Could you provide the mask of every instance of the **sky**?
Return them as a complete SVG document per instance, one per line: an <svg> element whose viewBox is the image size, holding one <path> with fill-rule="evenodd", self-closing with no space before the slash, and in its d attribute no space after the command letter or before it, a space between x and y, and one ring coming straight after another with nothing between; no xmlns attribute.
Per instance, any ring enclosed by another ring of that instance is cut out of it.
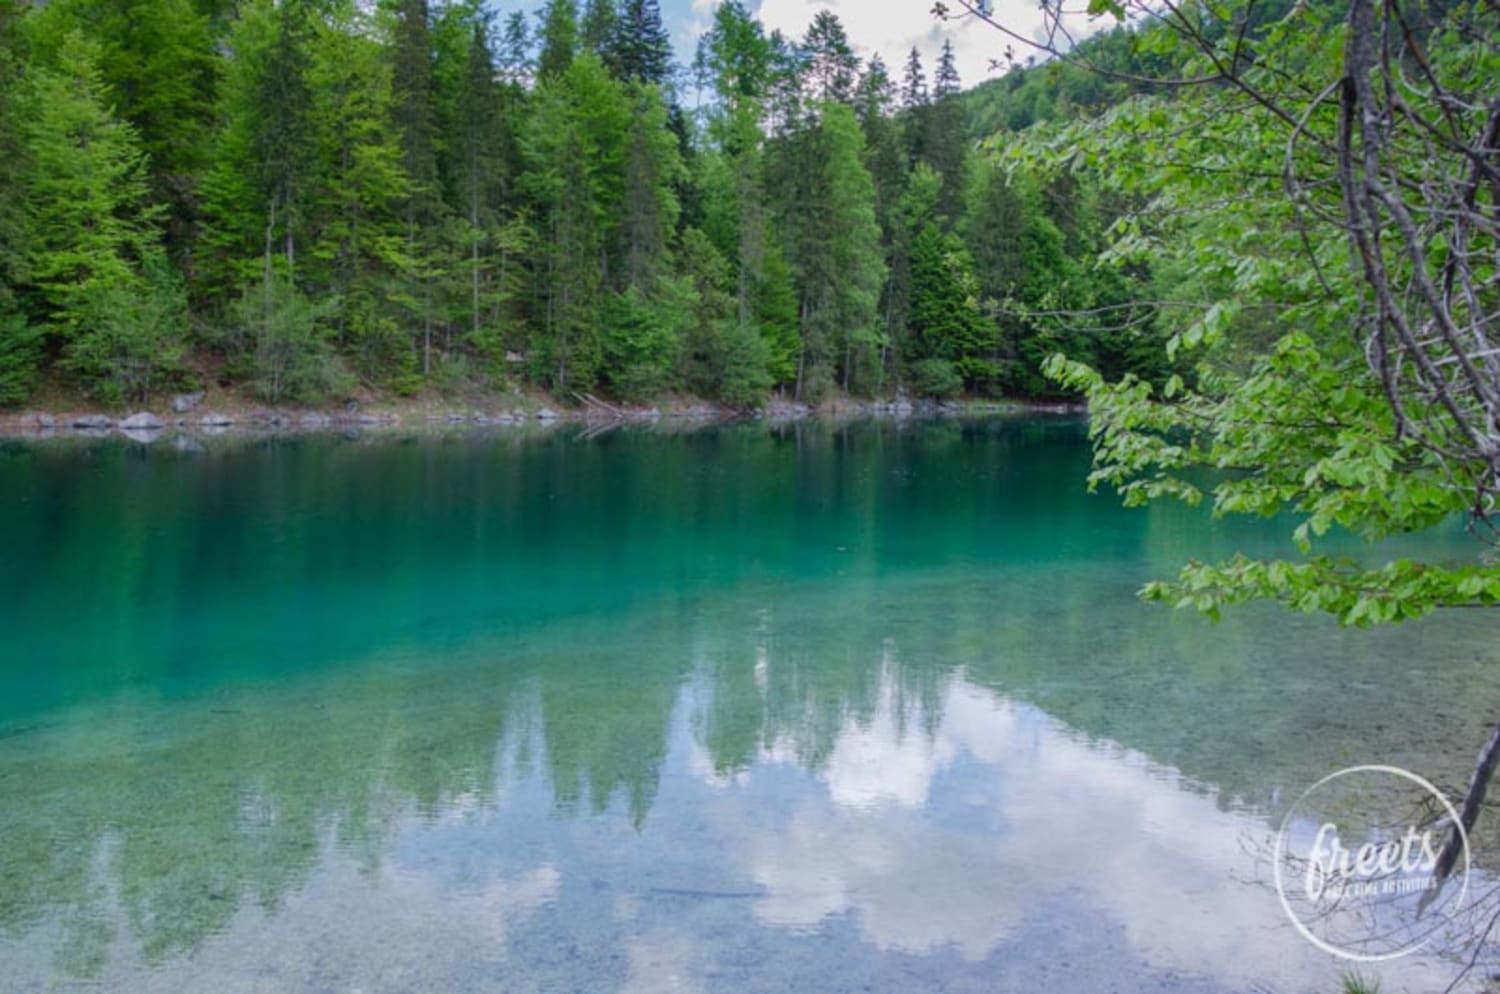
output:
<svg viewBox="0 0 1500 994"><path fill-rule="evenodd" d="M801 38L819 10L829 9L839 17L862 61L878 51L897 78L913 45L921 52L930 84L944 40L952 39L963 86L970 87L991 76L990 60L1003 60L1007 39L992 27L972 19L955 22L941 22L932 15L932 0L751 0L747 4L769 31L779 29L790 38ZM689 59L697 37L706 29L718 0L662 0L663 14L672 29L680 59ZM1040 22L1036 0L996 0L996 14L1008 25L1023 25L1027 34Z"/></svg>
<svg viewBox="0 0 1500 994"><path fill-rule="evenodd" d="M762 21L768 31L779 29L789 38L800 39L819 10L829 9L840 18L857 53L865 60L878 51L898 81L909 50L914 46L921 52L929 84L945 39L953 42L962 84L966 89L1000 73L990 69L991 60L1004 60L1008 39L988 25L970 19L954 22L939 22L932 14L932 0L744 0L746 7ZM690 65L698 38L708 29L717 0L659 0L665 21L671 31L679 64ZM1041 21L1037 0L993 0L995 19L1024 35L1035 37ZM1024 58L1027 52L1017 51L1018 58ZM531 7L542 6L533 0Z"/></svg>

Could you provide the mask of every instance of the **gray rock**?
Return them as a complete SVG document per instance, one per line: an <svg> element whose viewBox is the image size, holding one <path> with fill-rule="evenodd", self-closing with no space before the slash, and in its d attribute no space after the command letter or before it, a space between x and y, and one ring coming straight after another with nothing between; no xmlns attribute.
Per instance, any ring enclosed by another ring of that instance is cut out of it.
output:
<svg viewBox="0 0 1500 994"><path fill-rule="evenodd" d="M808 405L796 402L772 401L764 409L766 417L775 420L788 420L808 417L811 413L811 409Z"/></svg>
<svg viewBox="0 0 1500 994"><path fill-rule="evenodd" d="M85 415L75 418L71 423L73 428L84 430L107 430L114 426L113 419L105 415Z"/></svg>
<svg viewBox="0 0 1500 994"><path fill-rule="evenodd" d="M175 413L182 414L189 413L201 405L205 398L205 392L197 392L179 395L174 397L171 402L171 408Z"/></svg>
<svg viewBox="0 0 1500 994"><path fill-rule="evenodd" d="M231 426L235 423L233 419L226 415L216 412L208 412L201 416L197 422L204 427L227 427Z"/></svg>
<svg viewBox="0 0 1500 994"><path fill-rule="evenodd" d="M560 419L561 415L556 411L546 407L544 407L536 412L536 418L541 421L554 421Z"/></svg>
<svg viewBox="0 0 1500 994"><path fill-rule="evenodd" d="M331 425L333 419L327 414L316 412L311 412L303 414L299 419L298 423L301 427L308 428L325 428Z"/></svg>
<svg viewBox="0 0 1500 994"><path fill-rule="evenodd" d="M119 428L128 431L159 431L165 427L164 422L157 416L149 412L137 412L127 417L119 423Z"/></svg>
<svg viewBox="0 0 1500 994"><path fill-rule="evenodd" d="M34 427L42 429L50 429L56 427L56 420L49 414L42 412L28 415L25 420Z"/></svg>

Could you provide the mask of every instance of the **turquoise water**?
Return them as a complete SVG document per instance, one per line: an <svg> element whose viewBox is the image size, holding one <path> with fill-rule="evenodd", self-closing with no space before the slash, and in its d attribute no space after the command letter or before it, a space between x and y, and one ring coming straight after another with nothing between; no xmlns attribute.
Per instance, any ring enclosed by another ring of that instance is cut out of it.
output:
<svg viewBox="0 0 1500 994"><path fill-rule="evenodd" d="M1088 445L1074 420L649 430L362 438L328 436L146 446L122 440L0 445L0 991L277 992L1332 991L1346 966L1303 941L1283 916L1257 854L1292 800L1324 773L1359 762L1395 763L1457 785L1496 715L1500 617L1463 611L1394 630L1357 632L1259 607L1234 610L1220 626L1137 602L1133 591L1187 558L1284 550L1286 528L1166 508L1131 512L1083 491ZM1440 988L1452 967L1416 956L1377 970L1388 990ZM1457 527L1418 546L1429 556L1470 555L1469 539Z"/></svg>

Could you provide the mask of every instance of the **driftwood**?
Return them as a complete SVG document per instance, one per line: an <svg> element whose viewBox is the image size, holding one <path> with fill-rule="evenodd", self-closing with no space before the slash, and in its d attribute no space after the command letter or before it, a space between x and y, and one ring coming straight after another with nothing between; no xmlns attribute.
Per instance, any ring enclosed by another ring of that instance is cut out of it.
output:
<svg viewBox="0 0 1500 994"><path fill-rule="evenodd" d="M1470 779L1466 795L1459 810L1459 825L1453 826L1439 855L1435 870L1435 879L1439 884L1450 875L1462 851L1468 834L1474 827L1497 767L1500 763L1500 724L1498 724L1479 754L1475 769Z"/></svg>
<svg viewBox="0 0 1500 994"><path fill-rule="evenodd" d="M604 413L616 419L623 419L627 416L624 411L603 401L589 393L576 392L572 395L588 408L589 413L598 412Z"/></svg>

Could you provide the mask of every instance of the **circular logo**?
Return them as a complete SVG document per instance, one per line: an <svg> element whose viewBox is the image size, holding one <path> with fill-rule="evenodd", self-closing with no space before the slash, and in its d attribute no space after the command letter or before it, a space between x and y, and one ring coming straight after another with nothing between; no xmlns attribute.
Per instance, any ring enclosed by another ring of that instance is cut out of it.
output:
<svg viewBox="0 0 1500 994"><path fill-rule="evenodd" d="M1273 865L1276 890L1285 911L1302 936L1336 957L1363 962L1389 960L1417 951L1463 908L1468 886L1469 844L1457 811L1444 794L1427 779L1394 766L1364 765L1336 771L1315 783L1290 807L1277 834ZM1445 880L1437 877L1438 858L1451 830L1457 828L1462 850Z"/></svg>

